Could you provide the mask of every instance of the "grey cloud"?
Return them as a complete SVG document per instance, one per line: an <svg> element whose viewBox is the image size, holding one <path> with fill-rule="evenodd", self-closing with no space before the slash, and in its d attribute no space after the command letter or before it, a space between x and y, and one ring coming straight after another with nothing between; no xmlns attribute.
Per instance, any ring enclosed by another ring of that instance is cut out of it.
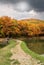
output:
<svg viewBox="0 0 44 65"><path fill-rule="evenodd" d="M27 10L30 10L30 8L35 10L35 11L42 12L44 11L44 0L0 0L0 2L5 4L6 3L12 4L13 6L14 7L17 2L22 1L26 1L29 5L31 7Z"/></svg>
<svg viewBox="0 0 44 65"><path fill-rule="evenodd" d="M16 7L20 7L19 8L21 7L15 4L18 4L20 2L25 2L26 1L28 5L28 2L25 0L0 0L1 5L2 4L6 4L11 6L12 4L12 8L15 10L20 11L22 11ZM32 7L28 7L26 11L29 11L31 8ZM22 3L22 5L23 5L23 4Z"/></svg>
<svg viewBox="0 0 44 65"><path fill-rule="evenodd" d="M28 0L28 1L32 8L36 10L36 11L43 12L44 10L44 0Z"/></svg>
<svg viewBox="0 0 44 65"><path fill-rule="evenodd" d="M7 3L14 4L20 0L0 0L0 2L6 4Z"/></svg>

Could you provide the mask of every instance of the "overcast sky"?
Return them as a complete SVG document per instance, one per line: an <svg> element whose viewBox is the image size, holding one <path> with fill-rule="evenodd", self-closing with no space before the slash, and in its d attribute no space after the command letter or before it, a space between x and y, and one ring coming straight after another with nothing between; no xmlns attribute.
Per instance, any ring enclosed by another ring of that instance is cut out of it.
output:
<svg viewBox="0 0 44 65"><path fill-rule="evenodd" d="M44 20L44 0L0 0L0 16L8 16L18 19L33 18L42 19Z"/></svg>

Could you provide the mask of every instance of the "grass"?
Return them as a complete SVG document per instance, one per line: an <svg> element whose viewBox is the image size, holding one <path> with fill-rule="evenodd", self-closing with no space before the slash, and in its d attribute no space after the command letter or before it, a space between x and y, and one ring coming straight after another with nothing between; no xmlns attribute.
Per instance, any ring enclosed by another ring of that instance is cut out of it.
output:
<svg viewBox="0 0 44 65"><path fill-rule="evenodd" d="M37 38L35 37L34 39L34 37L30 39L28 38L27 40L27 38L24 40L23 40L26 44L28 47L28 48L37 53L42 55L43 53L44 55L44 39Z"/></svg>
<svg viewBox="0 0 44 65"><path fill-rule="evenodd" d="M13 65L20 65L20 62L18 60L14 60L14 61Z"/></svg>
<svg viewBox="0 0 44 65"><path fill-rule="evenodd" d="M6 46L2 48L0 48L0 65L10 65L11 60L8 58L10 58L12 54L10 50L11 50L11 48L15 47L16 44L14 40L9 40L9 44Z"/></svg>
<svg viewBox="0 0 44 65"><path fill-rule="evenodd" d="M10 39L8 43L10 43L6 46L2 48L0 48L0 65L10 65L11 61L10 58L12 54L10 50L12 50L10 49L16 46L16 42L15 41L11 39L11 41ZM32 57L37 59L41 61L42 62L44 62L44 57L39 55L40 54L35 54L37 53L33 52L29 49L28 48L25 42L22 42L21 45L21 47L25 52L26 53L32 56ZM15 64L19 64L20 65L20 64L17 60L15 61L14 61L13 65Z"/></svg>
<svg viewBox="0 0 44 65"><path fill-rule="evenodd" d="M40 54L35 54L37 53L33 52L29 49L28 48L25 42L22 42L21 45L21 47L24 51L26 53L32 56L32 57L37 59L41 61L42 62L44 62L44 57L39 55Z"/></svg>

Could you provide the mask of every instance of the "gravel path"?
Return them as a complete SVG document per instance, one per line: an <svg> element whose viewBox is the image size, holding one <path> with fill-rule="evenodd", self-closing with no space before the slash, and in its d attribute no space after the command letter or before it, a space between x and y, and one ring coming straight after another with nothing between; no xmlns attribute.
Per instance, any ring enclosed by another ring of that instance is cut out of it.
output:
<svg viewBox="0 0 44 65"><path fill-rule="evenodd" d="M18 60L18 61L20 64L16 64L16 65L41 65L41 63L39 63L40 62L33 58L30 55L27 54L22 50L20 45L22 41L17 40L16 42L17 43L16 47L11 49L12 55L10 59L14 61L11 62L11 65L15 65L15 64L13 64L15 60ZM14 60L13 59L14 59Z"/></svg>

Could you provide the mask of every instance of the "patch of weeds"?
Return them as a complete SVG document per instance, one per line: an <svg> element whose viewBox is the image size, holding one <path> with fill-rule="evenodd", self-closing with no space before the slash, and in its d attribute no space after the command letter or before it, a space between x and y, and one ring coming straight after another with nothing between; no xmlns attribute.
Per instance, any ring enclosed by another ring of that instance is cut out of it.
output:
<svg viewBox="0 0 44 65"><path fill-rule="evenodd" d="M41 65L44 65L44 63L41 63Z"/></svg>
<svg viewBox="0 0 44 65"><path fill-rule="evenodd" d="M41 64L43 62L39 61L38 60L37 64Z"/></svg>
<svg viewBox="0 0 44 65"><path fill-rule="evenodd" d="M15 61L13 60L15 59L10 59L11 62Z"/></svg>
<svg viewBox="0 0 44 65"><path fill-rule="evenodd" d="M20 65L20 62L17 60L16 59L13 63L13 65Z"/></svg>

